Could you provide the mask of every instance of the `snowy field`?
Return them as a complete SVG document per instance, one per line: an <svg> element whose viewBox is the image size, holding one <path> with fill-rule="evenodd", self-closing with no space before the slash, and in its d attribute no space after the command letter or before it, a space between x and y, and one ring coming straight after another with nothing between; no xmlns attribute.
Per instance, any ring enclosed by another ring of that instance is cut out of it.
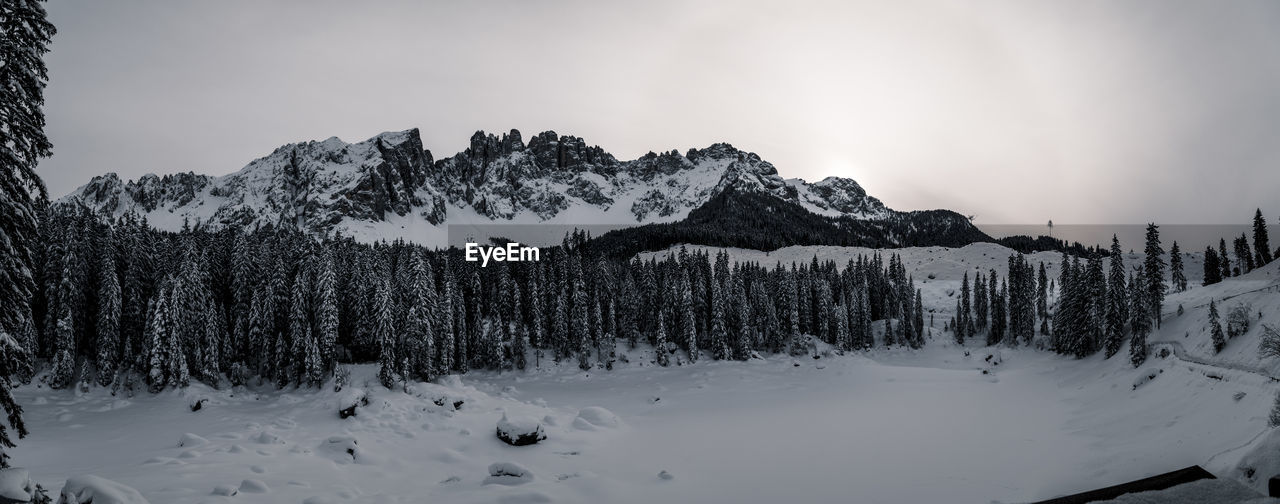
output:
<svg viewBox="0 0 1280 504"><path fill-rule="evenodd" d="M371 402L345 421L337 413L352 391L220 392L202 388L122 399L97 389L84 394L27 387L18 392L34 432L13 454L37 480L57 489L68 476L92 473L133 486L152 502L786 502L802 494L806 502L1023 502L1118 483L1194 464L1234 466L1229 448L1243 446L1263 430L1274 387L1264 379L1241 374L1220 381L1170 359L1136 370L1117 360L1073 360L1031 350L1002 350L994 366L979 347L968 355L946 342L935 342L921 352L881 351L872 355L699 364L677 368L634 367L590 378L569 370L526 377L482 375L413 386L409 394L377 387L372 365L354 369ZM540 419L549 439L536 445L512 448L496 439L493 429L504 413ZM517 462L535 475L520 486L486 482L490 463ZM619 417L616 427L577 419L581 408L601 406ZM1136 390L1131 387L1152 368L1163 372ZM240 491L233 498L213 495L219 486ZM194 413L188 405L204 395L210 400Z"/></svg>
<svg viewBox="0 0 1280 504"><path fill-rule="evenodd" d="M939 331L922 351L879 349L866 354L794 358L777 356L746 362L708 362L669 368L654 367L645 347L630 352L630 363L611 371L580 372L573 363L526 373L475 373L393 391L378 386L373 365L354 366L352 383L344 390L214 390L198 385L182 391L114 397L105 389L51 391L31 384L15 391L33 433L11 452L17 464L29 468L33 479L56 492L68 477L91 473L134 487L152 503L221 502L392 503L651 502L776 503L780 502L953 503L1025 502L1107 486L1196 464L1265 493L1265 478L1280 472L1279 440L1265 424L1280 367L1257 358L1258 323L1215 356L1207 346L1207 300L1233 296L1229 303L1246 302L1268 323L1280 325L1280 262L1247 276L1169 296L1168 306L1185 305L1184 315L1169 314L1152 342L1176 342L1196 362L1155 354L1138 370L1129 365L1126 349L1109 361L1098 355L1080 360L1031 349L960 347ZM1003 277L1006 251L984 245L918 254L903 250L906 265L925 292L925 307L943 310L955 305L949 292L961 269L994 267ZM539 421L548 439L532 446L509 447L494 436L502 415ZM338 410L358 403L355 417L341 419ZM1056 277L1057 254L1043 257ZM796 250L794 256L807 261L815 250ZM207 398L198 412L189 406ZM1198 279L1198 263L1187 272ZM1256 468L1250 479L1241 468Z"/></svg>

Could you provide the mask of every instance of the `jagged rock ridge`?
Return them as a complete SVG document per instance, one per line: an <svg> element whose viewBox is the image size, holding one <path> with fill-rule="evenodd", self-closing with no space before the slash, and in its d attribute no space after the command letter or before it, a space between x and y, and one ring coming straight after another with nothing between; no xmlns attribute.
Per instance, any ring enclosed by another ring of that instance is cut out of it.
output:
<svg viewBox="0 0 1280 504"><path fill-rule="evenodd" d="M113 173L99 176L60 200L60 204L82 204L98 212L115 215L131 212L142 214L157 228L176 229L182 226L295 225L318 235L342 234L370 240L401 238L430 243L417 232L449 223L639 224L678 221L728 188L773 196L824 216L873 220L900 218L903 214L890 210L851 179L832 177L813 183L780 177L771 162L722 142L700 149L651 153L626 162L578 137L542 132L525 141L516 129L500 136L477 131L464 151L438 160L424 147L417 128L400 132L388 132L352 145L336 138L285 145L231 174L217 177L190 173L144 176L135 181L123 181Z"/></svg>

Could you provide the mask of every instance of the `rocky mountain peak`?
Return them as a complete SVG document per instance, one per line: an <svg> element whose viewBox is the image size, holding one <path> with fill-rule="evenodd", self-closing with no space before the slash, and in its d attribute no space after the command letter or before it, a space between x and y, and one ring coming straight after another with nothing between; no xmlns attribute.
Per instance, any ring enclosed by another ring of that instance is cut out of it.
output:
<svg viewBox="0 0 1280 504"><path fill-rule="evenodd" d="M110 213L143 212L156 227L176 227L187 219L206 226L245 225L295 225L319 234L344 233L364 239L401 238L424 241L414 234L452 222L487 222L591 224L633 224L676 221L728 189L767 195L793 202L814 213L876 219L895 214L851 180L831 177L816 183L782 179L772 163L728 143L716 143L704 148L650 152L631 161L621 161L600 147L574 136L544 130L525 141L518 129L499 135L476 131L464 151L437 160L425 149L418 128L384 133L352 144L337 138L287 144L231 174L219 177L182 173L158 177L152 174L126 183L113 173L96 177L66 198Z"/></svg>

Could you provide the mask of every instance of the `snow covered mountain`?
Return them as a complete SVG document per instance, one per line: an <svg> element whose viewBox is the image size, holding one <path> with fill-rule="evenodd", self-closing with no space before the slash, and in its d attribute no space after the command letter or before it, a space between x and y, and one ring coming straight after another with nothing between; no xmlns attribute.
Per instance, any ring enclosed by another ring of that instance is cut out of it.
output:
<svg viewBox="0 0 1280 504"><path fill-rule="evenodd" d="M678 221L728 188L775 197L822 216L872 220L900 219L907 214L890 210L851 179L830 177L814 183L780 177L772 163L722 142L704 148L648 154L626 162L578 137L542 132L525 142L518 130L500 136L476 132L466 150L439 160L423 147L418 129L384 133L354 145L335 138L285 145L229 175L215 176L182 173L123 181L113 172L97 177L60 200L60 204L82 204L98 212L115 215L136 211L157 228L175 230L185 225L217 228L229 225L294 224L318 235L337 233L367 240L403 238L420 243L443 243L441 229L447 224L599 224L630 225Z"/></svg>

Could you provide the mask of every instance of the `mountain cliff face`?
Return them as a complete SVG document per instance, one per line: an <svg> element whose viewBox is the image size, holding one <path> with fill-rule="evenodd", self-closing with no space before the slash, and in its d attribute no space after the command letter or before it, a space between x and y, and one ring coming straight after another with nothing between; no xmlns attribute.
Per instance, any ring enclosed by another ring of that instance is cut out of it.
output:
<svg viewBox="0 0 1280 504"><path fill-rule="evenodd" d="M403 238L424 243L437 243L445 224L638 224L677 222L727 190L773 197L827 218L899 222L913 215L890 210L851 179L830 177L815 183L780 177L773 164L723 142L704 148L648 154L626 162L578 137L542 132L525 141L516 129L500 136L477 131L464 151L438 160L423 145L417 129L384 133L354 145L335 138L285 145L231 174L219 177L187 173L142 177L135 181L123 181L111 173L99 176L62 199L58 204L82 205L112 216L136 211L157 228L294 225L318 235L343 234L366 240Z"/></svg>

